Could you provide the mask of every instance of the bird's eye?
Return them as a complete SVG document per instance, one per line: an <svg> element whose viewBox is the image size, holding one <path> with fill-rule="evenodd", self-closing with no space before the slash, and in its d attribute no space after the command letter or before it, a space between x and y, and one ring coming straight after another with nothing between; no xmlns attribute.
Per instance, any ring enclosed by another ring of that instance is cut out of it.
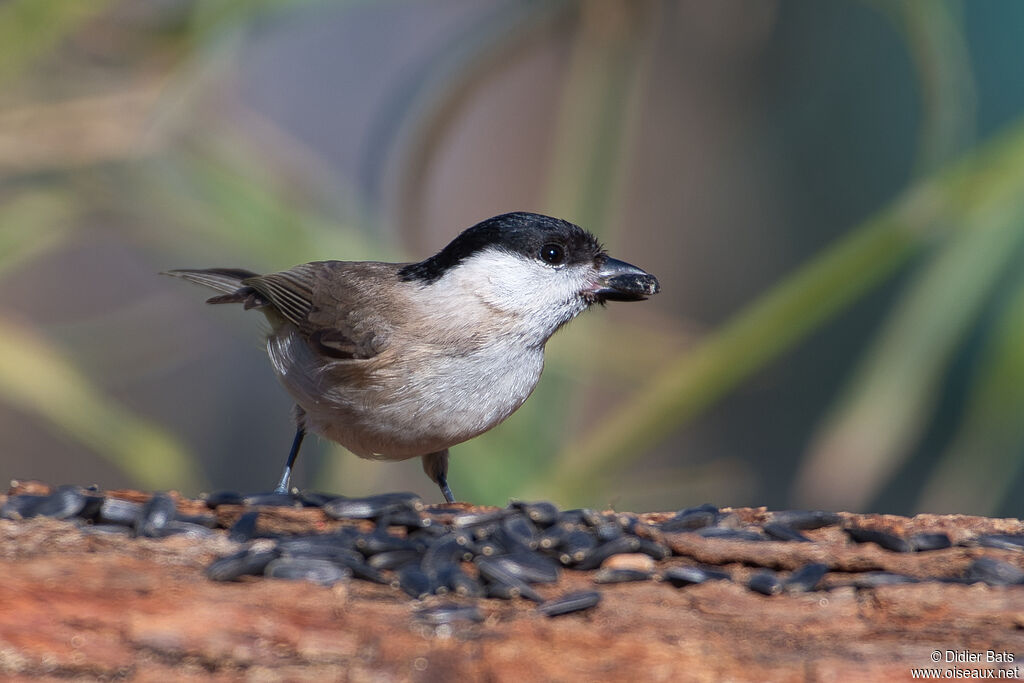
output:
<svg viewBox="0 0 1024 683"><path fill-rule="evenodd" d="M565 259L565 253L564 248L560 245L552 243L543 245L540 251L540 258L545 262L552 265L558 265L563 263Z"/></svg>

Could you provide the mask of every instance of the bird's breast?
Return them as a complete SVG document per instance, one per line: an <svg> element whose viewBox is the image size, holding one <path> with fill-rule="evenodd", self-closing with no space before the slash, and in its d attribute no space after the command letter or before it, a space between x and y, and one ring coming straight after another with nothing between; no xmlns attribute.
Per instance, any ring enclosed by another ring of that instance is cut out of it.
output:
<svg viewBox="0 0 1024 683"><path fill-rule="evenodd" d="M484 344L472 349L439 345L410 345L398 353L391 349L369 360L336 361L316 355L298 333L273 334L268 340L268 352L280 380L307 415L307 429L336 441L360 456L396 459L413 457L447 448L485 432L511 415L530 396L543 370L543 349Z"/></svg>

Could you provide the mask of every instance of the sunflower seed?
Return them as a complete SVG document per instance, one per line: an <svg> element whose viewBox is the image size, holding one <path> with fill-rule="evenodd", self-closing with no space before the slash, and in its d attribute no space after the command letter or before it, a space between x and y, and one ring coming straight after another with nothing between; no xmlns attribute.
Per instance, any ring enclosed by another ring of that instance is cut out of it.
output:
<svg viewBox="0 0 1024 683"><path fill-rule="evenodd" d="M270 492L263 492L244 496L242 500L242 504L253 506L282 507L302 507L302 502L290 493Z"/></svg>
<svg viewBox="0 0 1024 683"><path fill-rule="evenodd" d="M766 536L756 531L745 529L735 529L720 527L708 527L697 530L695 533L701 537L727 540L750 541L758 542L768 540Z"/></svg>
<svg viewBox="0 0 1024 683"><path fill-rule="evenodd" d="M778 595L782 591L783 587L782 583L774 572L766 571L755 573L748 581L748 588L753 591L768 596Z"/></svg>
<svg viewBox="0 0 1024 683"><path fill-rule="evenodd" d="M1010 585L1024 583L1024 573L1017 566L1001 561L985 557L975 559L965 572L965 578L971 582L981 582L991 585Z"/></svg>
<svg viewBox="0 0 1024 683"><path fill-rule="evenodd" d="M510 505L511 508L521 510L534 524L545 528L552 525L558 520L559 514L558 508L552 503L544 501L529 503L518 501L513 501Z"/></svg>
<svg viewBox="0 0 1024 683"><path fill-rule="evenodd" d="M528 583L546 583L555 582L560 578L561 570L559 564L542 555L530 552L516 552L493 557L491 561L495 563L510 574Z"/></svg>
<svg viewBox="0 0 1024 683"><path fill-rule="evenodd" d="M656 525L662 532L674 532L691 531L715 525L722 518L718 508L709 504L704 504L697 507L684 509L677 512L675 516Z"/></svg>
<svg viewBox="0 0 1024 683"><path fill-rule="evenodd" d="M634 569L610 568L602 568L595 574L593 579L595 583L602 584L610 584L643 581L649 580L652 576L651 571L646 571Z"/></svg>
<svg viewBox="0 0 1024 683"><path fill-rule="evenodd" d="M34 511L36 515L50 517L56 519L66 519L79 515L87 505L87 497L77 486L61 486L40 501Z"/></svg>
<svg viewBox="0 0 1024 683"><path fill-rule="evenodd" d="M907 540L911 550L919 552L943 549L951 547L952 544L948 535L944 533L920 533L910 536Z"/></svg>
<svg viewBox="0 0 1024 683"><path fill-rule="evenodd" d="M398 568L397 577L399 587L411 597L418 599L430 595L433 591L434 586L430 578L420 568L417 564L408 563Z"/></svg>
<svg viewBox="0 0 1024 683"><path fill-rule="evenodd" d="M143 506L139 503L120 499L107 497L103 500L98 513L98 520L100 523L115 524L134 527L141 516Z"/></svg>
<svg viewBox="0 0 1024 683"><path fill-rule="evenodd" d="M269 563L278 557L278 553L275 549L255 550L257 551L246 550L218 559L207 567L206 574L208 578L218 581L232 581L246 575L262 574Z"/></svg>
<svg viewBox="0 0 1024 683"><path fill-rule="evenodd" d="M136 524L136 535L146 537L161 537L163 529L173 521L176 514L176 504L166 493L156 493L143 506Z"/></svg>
<svg viewBox="0 0 1024 683"><path fill-rule="evenodd" d="M22 494L9 497L0 510L0 518L15 520L25 519L37 516L39 507L45 502L48 497L47 495Z"/></svg>
<svg viewBox="0 0 1024 683"><path fill-rule="evenodd" d="M776 522L769 522L762 526L763 531L770 537L776 540L785 541L812 542L808 538L792 527Z"/></svg>
<svg viewBox="0 0 1024 683"><path fill-rule="evenodd" d="M917 583L919 580L913 577L897 573L881 571L865 572L854 576L850 584L857 588L871 588L912 583Z"/></svg>
<svg viewBox="0 0 1024 683"><path fill-rule="evenodd" d="M732 578L726 572L708 567L690 566L681 566L666 569L662 575L662 579L677 587L682 587L704 583L708 581L725 580L729 580Z"/></svg>
<svg viewBox="0 0 1024 683"><path fill-rule="evenodd" d="M816 590L829 569L827 565L819 563L812 563L805 565L791 574L791 575L784 583L784 587L787 592L806 592Z"/></svg>
<svg viewBox="0 0 1024 683"><path fill-rule="evenodd" d="M325 560L305 558L283 557L269 562L264 569L264 574L269 577L292 580L304 580L328 586L348 578L352 575L350 570Z"/></svg>
<svg viewBox="0 0 1024 683"><path fill-rule="evenodd" d="M842 530L853 540L858 543L865 543L872 542L887 550L904 553L912 551L909 543L904 539L884 531L852 527L847 527Z"/></svg>
<svg viewBox="0 0 1024 683"><path fill-rule="evenodd" d="M415 617L420 620L432 625L442 625L451 624L459 621L482 622L484 618L478 607L474 605L460 605L452 603L446 603L437 606L421 609L414 612Z"/></svg>
<svg viewBox="0 0 1024 683"><path fill-rule="evenodd" d="M437 574L437 583L445 587L451 592L457 595L467 597L481 597L485 592L480 582L463 571L460 565L454 563L440 568Z"/></svg>
<svg viewBox="0 0 1024 683"><path fill-rule="evenodd" d="M979 546L1011 550L1024 550L1024 534L1011 535L1007 534L990 534L979 536L973 540Z"/></svg>
<svg viewBox="0 0 1024 683"><path fill-rule="evenodd" d="M589 570L598 568L606 559L616 554L635 553L640 547L640 539L630 536L622 536L596 547L589 551L574 567L580 570Z"/></svg>
<svg viewBox="0 0 1024 683"><path fill-rule="evenodd" d="M488 596L508 599L516 597L521 597L538 602L543 602L542 597L524 581L512 575L493 559L489 558L478 558L475 562L482 576L487 580L486 591Z"/></svg>
<svg viewBox="0 0 1024 683"><path fill-rule="evenodd" d="M771 513L771 519L776 523L791 527L798 530L812 530L827 526L833 526L841 523L841 518L837 513L818 510L785 510Z"/></svg>
<svg viewBox="0 0 1024 683"><path fill-rule="evenodd" d="M259 511L249 511L242 514L228 530L228 539L237 542L245 542L255 537L259 515Z"/></svg>
<svg viewBox="0 0 1024 683"><path fill-rule="evenodd" d="M408 549L406 550L394 550L378 553L371 556L366 560L366 564L373 568L381 570L394 570L410 563L415 563L418 567L421 557L421 553L415 550Z"/></svg>
<svg viewBox="0 0 1024 683"><path fill-rule="evenodd" d="M536 608L539 613L549 617L554 617L590 609L595 607L601 602L601 594L596 591L580 591L567 594L543 603Z"/></svg>
<svg viewBox="0 0 1024 683"><path fill-rule="evenodd" d="M322 509L328 516L338 519L372 519L405 511L420 511L424 508L422 500L417 494L403 492L376 495L362 498L339 498L324 505Z"/></svg>

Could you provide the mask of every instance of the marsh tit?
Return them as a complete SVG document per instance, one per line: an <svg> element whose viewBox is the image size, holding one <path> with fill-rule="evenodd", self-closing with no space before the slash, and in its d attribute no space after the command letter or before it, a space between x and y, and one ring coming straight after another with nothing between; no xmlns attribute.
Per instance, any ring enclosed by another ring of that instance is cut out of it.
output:
<svg viewBox="0 0 1024 683"><path fill-rule="evenodd" d="M424 471L439 486L447 502L455 502L447 478L449 448L477 436L502 422L524 403L542 375L545 344L558 329L595 303L642 300L660 290L656 277L607 255L592 233L564 220L518 211L493 217L465 230L438 253L418 263L320 261L265 275L239 269L172 270L167 273L222 292L206 301L213 304L235 303L262 311L271 325L266 347L276 375L295 402L296 433L277 491L285 493L303 437L308 431L331 439L362 458L397 460L421 457Z"/></svg>

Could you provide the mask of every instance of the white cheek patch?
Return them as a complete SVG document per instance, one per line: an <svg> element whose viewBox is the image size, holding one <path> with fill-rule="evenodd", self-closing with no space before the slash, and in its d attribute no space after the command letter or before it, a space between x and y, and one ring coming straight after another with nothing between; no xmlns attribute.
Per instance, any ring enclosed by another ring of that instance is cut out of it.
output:
<svg viewBox="0 0 1024 683"><path fill-rule="evenodd" d="M484 302L487 306L520 319L534 333L547 337L586 308L587 303L581 293L595 284L595 270L586 266L552 267L530 258L491 247L473 255L452 269L431 286L438 292L450 292L457 297L470 295Z"/></svg>

